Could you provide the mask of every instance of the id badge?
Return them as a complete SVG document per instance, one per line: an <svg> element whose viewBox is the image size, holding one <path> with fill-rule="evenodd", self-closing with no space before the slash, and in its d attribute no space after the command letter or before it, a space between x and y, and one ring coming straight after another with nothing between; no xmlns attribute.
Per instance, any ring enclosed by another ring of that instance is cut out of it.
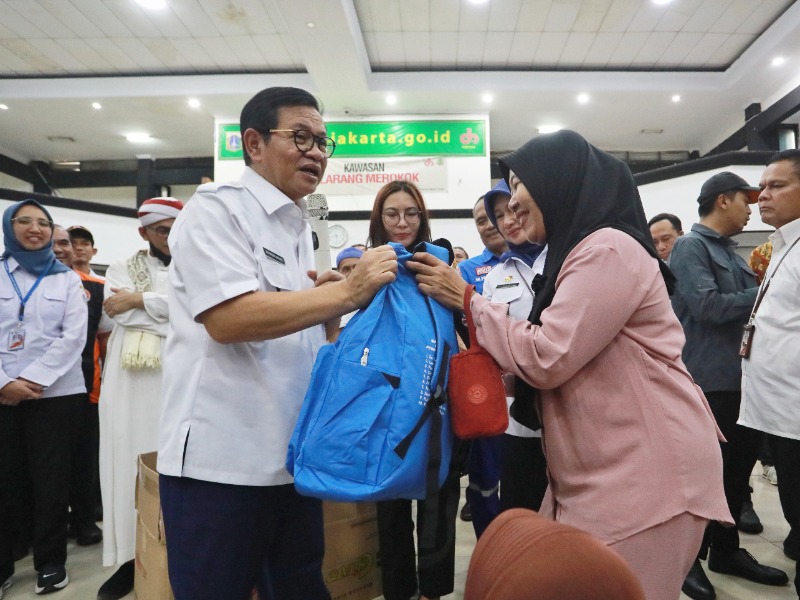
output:
<svg viewBox="0 0 800 600"><path fill-rule="evenodd" d="M10 331L8 350L11 351L16 351L20 350L24 348L25 338L25 332L24 328L18 327Z"/></svg>
<svg viewBox="0 0 800 600"><path fill-rule="evenodd" d="M740 348L738 353L741 358L749 358L751 350L752 342L755 330L755 328L752 322L749 322L743 326L743 333L741 341Z"/></svg>

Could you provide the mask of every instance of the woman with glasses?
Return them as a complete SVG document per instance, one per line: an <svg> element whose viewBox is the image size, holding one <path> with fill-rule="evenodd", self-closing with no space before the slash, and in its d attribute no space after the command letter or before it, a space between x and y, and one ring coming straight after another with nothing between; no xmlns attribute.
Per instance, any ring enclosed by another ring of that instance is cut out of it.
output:
<svg viewBox="0 0 800 600"><path fill-rule="evenodd" d="M463 307L465 283L446 265L425 254L417 254L407 267L416 272L421 291L449 307L472 311L479 341L503 369L517 376L516 402L529 401L541 414L543 447L547 459L549 486L539 514L593 534L624 558L639 578L649 600L675 600L696 557L707 522L712 519L733 525L723 491L719 432L710 408L680 358L685 337L668 298L676 279L654 249L635 182L626 164L598 149L575 132L563 131L535 138L499 162L512 195L509 205L529 242L549 244L543 274L533 280L534 302L526 320L509 317L506 307L473 294L469 306Z"/></svg>
<svg viewBox="0 0 800 600"><path fill-rule="evenodd" d="M3 214L4 251L0 276L0 599L13 582L14 566L10 530L15 497L28 479L33 485L33 562L38 575L34 593L41 594L62 590L69 583L66 571L70 459L71 420L86 392L80 361L86 337L88 315L84 293L78 276L55 258L53 251L53 221L46 209L34 200L26 200L8 207Z"/></svg>
<svg viewBox="0 0 800 600"><path fill-rule="evenodd" d="M386 600L410 600L419 590L420 600L433 600L453 592L455 560L455 523L460 490L459 479L463 460L454 446L448 477L439 491L437 502L432 503L437 509L435 514L430 514L429 503L424 500L417 501L417 539L425 538L425 531L435 531L436 548L415 548L411 500L402 499L378 502L377 507L383 595ZM431 241L430 223L423 198L418 188L411 182L397 181L385 185L377 194L370 218L368 247L376 247L391 242L400 243L411 252L418 243Z"/></svg>

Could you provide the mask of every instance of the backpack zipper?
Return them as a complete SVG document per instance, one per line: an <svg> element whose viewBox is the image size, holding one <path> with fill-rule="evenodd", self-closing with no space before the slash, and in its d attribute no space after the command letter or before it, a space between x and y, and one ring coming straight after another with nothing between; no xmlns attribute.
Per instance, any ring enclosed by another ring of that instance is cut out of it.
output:
<svg viewBox="0 0 800 600"><path fill-rule="evenodd" d="M363 366L367 366L369 353L370 351L368 347L365 347L360 361L360 365Z"/></svg>

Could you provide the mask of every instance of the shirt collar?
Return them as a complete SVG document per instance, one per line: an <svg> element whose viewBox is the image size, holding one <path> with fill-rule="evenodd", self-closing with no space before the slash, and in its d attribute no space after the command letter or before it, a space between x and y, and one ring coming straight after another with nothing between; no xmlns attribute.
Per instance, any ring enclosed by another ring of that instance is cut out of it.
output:
<svg viewBox="0 0 800 600"><path fill-rule="evenodd" d="M779 228L768 237L773 242L773 252L781 250L783 246L792 244L800 235L800 219L797 219L786 224Z"/></svg>
<svg viewBox="0 0 800 600"><path fill-rule="evenodd" d="M718 243L734 248L738 247L738 242L729 237L724 236L711 228L700 223L692 224L691 230L697 233L716 240Z"/></svg>
<svg viewBox="0 0 800 600"><path fill-rule="evenodd" d="M303 219L308 219L309 215L307 201L303 198L296 203L250 167L246 167L240 179L266 211L270 214L285 206L296 206L300 212Z"/></svg>

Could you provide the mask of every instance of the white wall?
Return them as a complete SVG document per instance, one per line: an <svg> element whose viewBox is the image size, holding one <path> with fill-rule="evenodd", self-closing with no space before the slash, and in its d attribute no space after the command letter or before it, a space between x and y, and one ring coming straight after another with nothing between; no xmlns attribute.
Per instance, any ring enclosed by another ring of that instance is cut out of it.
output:
<svg viewBox="0 0 800 600"><path fill-rule="evenodd" d="M734 172L742 177L753 186L757 186L764 170L764 166L746 166L736 165L716 169L663 181L639 186L640 193L645 213L648 220L657 214L664 212L672 213L680 218L685 232L690 231L691 225L698 222L697 201L702 184L714 174L725 171ZM760 218L757 205L751 205L752 213L745 231L767 231L772 232L774 228L763 223Z"/></svg>

